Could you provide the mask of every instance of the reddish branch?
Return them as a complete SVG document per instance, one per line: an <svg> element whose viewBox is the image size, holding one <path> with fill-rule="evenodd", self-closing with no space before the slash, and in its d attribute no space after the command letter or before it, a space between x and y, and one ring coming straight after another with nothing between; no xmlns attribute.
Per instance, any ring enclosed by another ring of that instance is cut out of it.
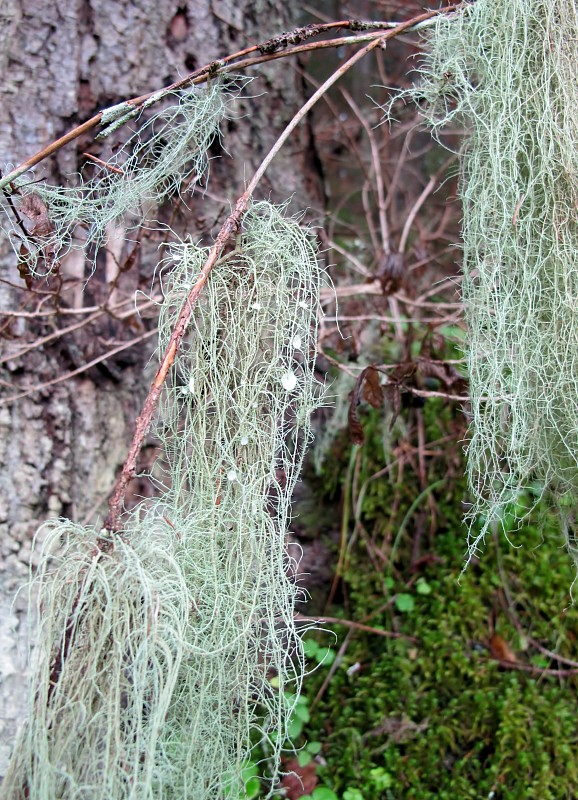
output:
<svg viewBox="0 0 578 800"><path fill-rule="evenodd" d="M194 308L201 292L214 266L227 242L239 227L250 197L247 190L238 201L233 212L224 223L217 237L206 262L194 286L189 293L182 308L160 366L136 423L135 433L120 477L109 502L109 510L103 526L107 531L117 531L121 528L120 521L123 501L128 484L136 473L136 463L145 436L149 428L165 380L187 328Z"/></svg>
<svg viewBox="0 0 578 800"><path fill-rule="evenodd" d="M354 19L321 24L312 24L280 35L263 43L249 47L199 68L184 78L162 89L125 101L136 109L140 109L146 101L155 96L158 101L167 94L194 85L202 83L214 76L272 60L313 50L361 43L371 38L380 41L393 37L438 14L455 11L461 4L455 4L444 8L422 14L392 27L393 23L383 22L364 22ZM50 144L23 162L4 177L0 176L0 189L5 190L17 178L71 142L100 124L105 113L105 109ZM374 31L369 33L301 45L298 43L333 29L356 31ZM246 57L258 52L259 56Z"/></svg>

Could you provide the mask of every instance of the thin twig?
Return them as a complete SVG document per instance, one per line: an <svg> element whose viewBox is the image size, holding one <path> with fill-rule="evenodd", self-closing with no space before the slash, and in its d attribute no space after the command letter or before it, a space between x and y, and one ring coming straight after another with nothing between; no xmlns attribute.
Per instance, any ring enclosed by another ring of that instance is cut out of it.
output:
<svg viewBox="0 0 578 800"><path fill-rule="evenodd" d="M321 700L334 675L344 656L352 636L352 630L349 630L344 639L334 660L329 669L328 673L316 695L309 706L309 710L312 712Z"/></svg>
<svg viewBox="0 0 578 800"><path fill-rule="evenodd" d="M527 672L533 675L539 676L562 677L566 677L578 675L578 669L558 669L544 668L516 661L510 661L492 658L490 657L480 656L480 659L490 662L494 662L506 669L510 669Z"/></svg>
<svg viewBox="0 0 578 800"><path fill-rule="evenodd" d="M211 77L280 58L305 52L309 50L356 44L372 39L378 44L381 40L419 26L441 13L446 13L456 10L456 5L419 15L412 19L401 23L381 22L362 23L365 28L378 28L377 32L314 43L288 48L293 32L285 33L273 40L242 50L206 65L184 78L161 89L126 101L127 105L139 110L144 103L152 98L157 102L173 92L205 82ZM14 180L63 147L99 125L108 109L104 109L88 120L36 153L0 179L0 190L6 189ZM339 22L310 26L316 30L313 36L333 28L359 29L360 24L358 20L344 20ZM281 52L270 52L258 57L238 59L254 52L265 51L272 41L279 42L278 47ZM387 29L387 33L382 33L381 29Z"/></svg>
<svg viewBox="0 0 578 800"><path fill-rule="evenodd" d="M391 250L389 224L387 219L385 203L385 188L381 161L378 144L372 129L365 116L353 98L347 90L343 89L342 94L348 104L362 125L369 140L374 174L376 183L378 216L379 221L382 246L381 249L384 254L389 254Z"/></svg>
<svg viewBox="0 0 578 800"><path fill-rule="evenodd" d="M312 622L324 624L329 624L342 625L349 628L359 630L386 638L401 638L406 639L416 644L419 644L419 640L411 635L372 627L361 623L350 620L327 616L317 617L313 617L297 614L294 617L295 621Z"/></svg>
<svg viewBox="0 0 578 800"><path fill-rule="evenodd" d="M521 638L526 640L528 644L535 648L544 655L551 659L571 667L578 668L578 662L565 657L545 647L539 642L528 634L524 629L514 610L515 604L511 596L505 580L505 573L501 559L501 554L498 548L498 560L502 581L502 587L506 596L504 599L501 590L498 594L503 609L512 624L513 624Z"/></svg>
<svg viewBox="0 0 578 800"><path fill-rule="evenodd" d="M447 168L455 159L455 155L452 154L432 176L410 210L405 223L399 243L398 252L404 253L410 231L416 216L425 201L434 188L438 181L441 174L444 174Z"/></svg>
<svg viewBox="0 0 578 800"><path fill-rule="evenodd" d="M124 301L116 306L104 307L99 309L89 316L67 327L58 329L47 335L28 344L22 346L19 350L0 357L0 365L8 361L16 360L32 350L36 349L50 342L61 338L65 335L80 329L92 323L104 315L114 315L115 309L125 305L127 301ZM151 299L136 308L136 312L140 312L151 306L159 305L157 302ZM135 308L131 310L115 316L116 319L123 320L135 314Z"/></svg>
<svg viewBox="0 0 578 800"><path fill-rule="evenodd" d="M125 342L88 362L77 369L53 379L37 385L10 397L0 400L0 407L9 405L18 400L22 399L47 388L63 382L84 373L94 366L105 361L116 354L132 347L148 339L157 334L157 327L139 336Z"/></svg>

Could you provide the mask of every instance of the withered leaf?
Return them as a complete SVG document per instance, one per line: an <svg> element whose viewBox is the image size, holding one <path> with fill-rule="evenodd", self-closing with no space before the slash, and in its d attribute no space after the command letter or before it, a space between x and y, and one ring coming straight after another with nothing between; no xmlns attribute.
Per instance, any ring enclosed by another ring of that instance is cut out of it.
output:
<svg viewBox="0 0 578 800"><path fill-rule="evenodd" d="M497 660L506 662L515 663L517 660L508 643L498 634L494 633L489 640L488 646L491 657Z"/></svg>
<svg viewBox="0 0 578 800"><path fill-rule="evenodd" d="M348 425L350 438L353 444L359 445L363 445L365 441L365 438L362 426L357 411L357 406L352 399L348 412Z"/></svg>
<svg viewBox="0 0 578 800"><path fill-rule="evenodd" d="M360 400L360 393L362 385L367 368L362 371L357 380L351 395L350 406L348 412L348 422L350 438L353 444L360 445L364 445L365 439L363 430L357 410Z"/></svg>
<svg viewBox="0 0 578 800"><path fill-rule="evenodd" d="M33 286L33 278L30 269L29 259L30 253L24 242L20 248L18 256L17 265L18 271L23 281L25 282L27 289L31 290Z"/></svg>
<svg viewBox="0 0 578 800"><path fill-rule="evenodd" d="M318 778L316 774L317 764L312 761L304 767L300 766L296 758L285 763L284 767L287 771L280 784L284 791L284 796L290 800L297 800L306 795L310 795L318 784Z"/></svg>
<svg viewBox="0 0 578 800"><path fill-rule="evenodd" d="M408 382L411 377L412 379L417 370L417 365L415 361L406 361L397 365L390 375L390 381L397 382L403 384Z"/></svg>
<svg viewBox="0 0 578 800"><path fill-rule="evenodd" d="M47 206L37 194L31 193L24 196L21 201L18 210L34 224L30 231L31 235L45 236L52 232L54 227L49 218Z"/></svg>
<svg viewBox="0 0 578 800"><path fill-rule="evenodd" d="M419 358L418 370L421 377L430 377L439 380L446 389L452 389L460 393L467 393L467 381L451 364Z"/></svg>
<svg viewBox="0 0 578 800"><path fill-rule="evenodd" d="M380 282L385 296L387 296L394 293L399 290L403 282L404 274L404 257L402 253L397 252L395 253L388 253L383 256L376 272L376 276Z"/></svg>
<svg viewBox="0 0 578 800"><path fill-rule="evenodd" d="M387 405L391 411L392 414L390 424L390 430L392 429L401 410L402 404L401 391L399 385L395 383L388 383L384 388L384 395Z"/></svg>
<svg viewBox="0 0 578 800"><path fill-rule="evenodd" d="M375 408L380 408L383 404L383 391L380 382L380 374L376 368L371 365L364 370L363 399Z"/></svg>
<svg viewBox="0 0 578 800"><path fill-rule="evenodd" d="M136 261L140 248L140 241L136 241L133 247L119 267L119 271L124 273L129 271L134 265Z"/></svg>

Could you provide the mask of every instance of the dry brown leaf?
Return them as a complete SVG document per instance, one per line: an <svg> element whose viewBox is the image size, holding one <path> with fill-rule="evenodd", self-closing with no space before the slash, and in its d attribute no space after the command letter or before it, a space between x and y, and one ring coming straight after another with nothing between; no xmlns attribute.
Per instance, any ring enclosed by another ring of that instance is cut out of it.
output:
<svg viewBox="0 0 578 800"><path fill-rule="evenodd" d="M383 390L380 381L380 374L376 368L371 366L364 369L363 399L375 408L381 408L383 404Z"/></svg>
<svg viewBox="0 0 578 800"><path fill-rule="evenodd" d="M490 638L488 644L489 650L491 657L497 660L513 663L517 661L516 657L507 642L498 634L494 633Z"/></svg>
<svg viewBox="0 0 578 800"><path fill-rule="evenodd" d="M33 227L30 231L31 235L42 236L47 235L53 231L53 225L49 218L48 210L45 204L38 195L31 193L23 197L19 206L19 211L33 223Z"/></svg>
<svg viewBox="0 0 578 800"><path fill-rule="evenodd" d="M285 763L284 766L288 773L283 778L280 785L284 790L284 796L290 800L299 800L299 798L312 793L318 783L318 779L316 773L317 764L313 761L303 767L299 765L298 760L294 759Z"/></svg>

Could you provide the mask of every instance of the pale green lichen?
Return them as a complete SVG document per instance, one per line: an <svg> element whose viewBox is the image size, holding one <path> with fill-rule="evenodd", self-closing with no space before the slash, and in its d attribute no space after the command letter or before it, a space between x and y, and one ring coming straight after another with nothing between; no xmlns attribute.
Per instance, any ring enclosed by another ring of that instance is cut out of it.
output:
<svg viewBox="0 0 578 800"><path fill-rule="evenodd" d="M556 503L573 504L578 491L578 115L578 10L573 0L479 0L462 6L452 18L438 17L427 38L427 49L419 84L412 93L436 132L450 124L465 127L465 139L461 154L463 217L463 295L469 331L468 361L471 390L472 425L468 454L470 488L474 501L469 519L483 518L481 529L472 527L468 558L476 553L490 524L498 523L523 493L546 494Z"/></svg>
<svg viewBox="0 0 578 800"><path fill-rule="evenodd" d="M185 189L190 191L205 177L208 167L208 149L219 132L219 126L226 115L230 99L235 96L234 85L230 83L228 92L222 80L214 80L204 89L195 86L166 97L167 106L143 122L137 119L136 128L121 148L108 154L105 166L96 166L97 176L86 180L80 174L69 186L54 186L41 181L32 183L25 176L15 181L20 190L13 202L30 194L36 196L45 204L50 228L41 237L31 236L25 241L27 266L32 274L39 276L50 271L55 261L72 249L83 249L89 261L107 240L107 226L118 223L129 229L140 225L152 208ZM114 126L125 125L127 115L111 122L104 132L109 134ZM15 241L20 246L21 232L15 228ZM129 106L129 117L139 113Z"/></svg>
<svg viewBox="0 0 578 800"><path fill-rule="evenodd" d="M256 742L266 754L269 785L274 785L304 669L303 649L294 621L294 606L299 590L285 542L292 494L310 435L309 415L320 399L314 372L320 270L311 238L279 208L259 202L249 209L235 249L211 273L162 399L157 426L164 447L167 470L160 497L125 516L122 534L110 535L62 521L51 523L38 575L39 655L31 696L29 716L4 785L5 797L41 800L215 800L233 796ZM172 247L160 322L160 352L164 349L184 301L206 257L208 250L186 242ZM56 558L50 556L57 544L62 546Z"/></svg>

